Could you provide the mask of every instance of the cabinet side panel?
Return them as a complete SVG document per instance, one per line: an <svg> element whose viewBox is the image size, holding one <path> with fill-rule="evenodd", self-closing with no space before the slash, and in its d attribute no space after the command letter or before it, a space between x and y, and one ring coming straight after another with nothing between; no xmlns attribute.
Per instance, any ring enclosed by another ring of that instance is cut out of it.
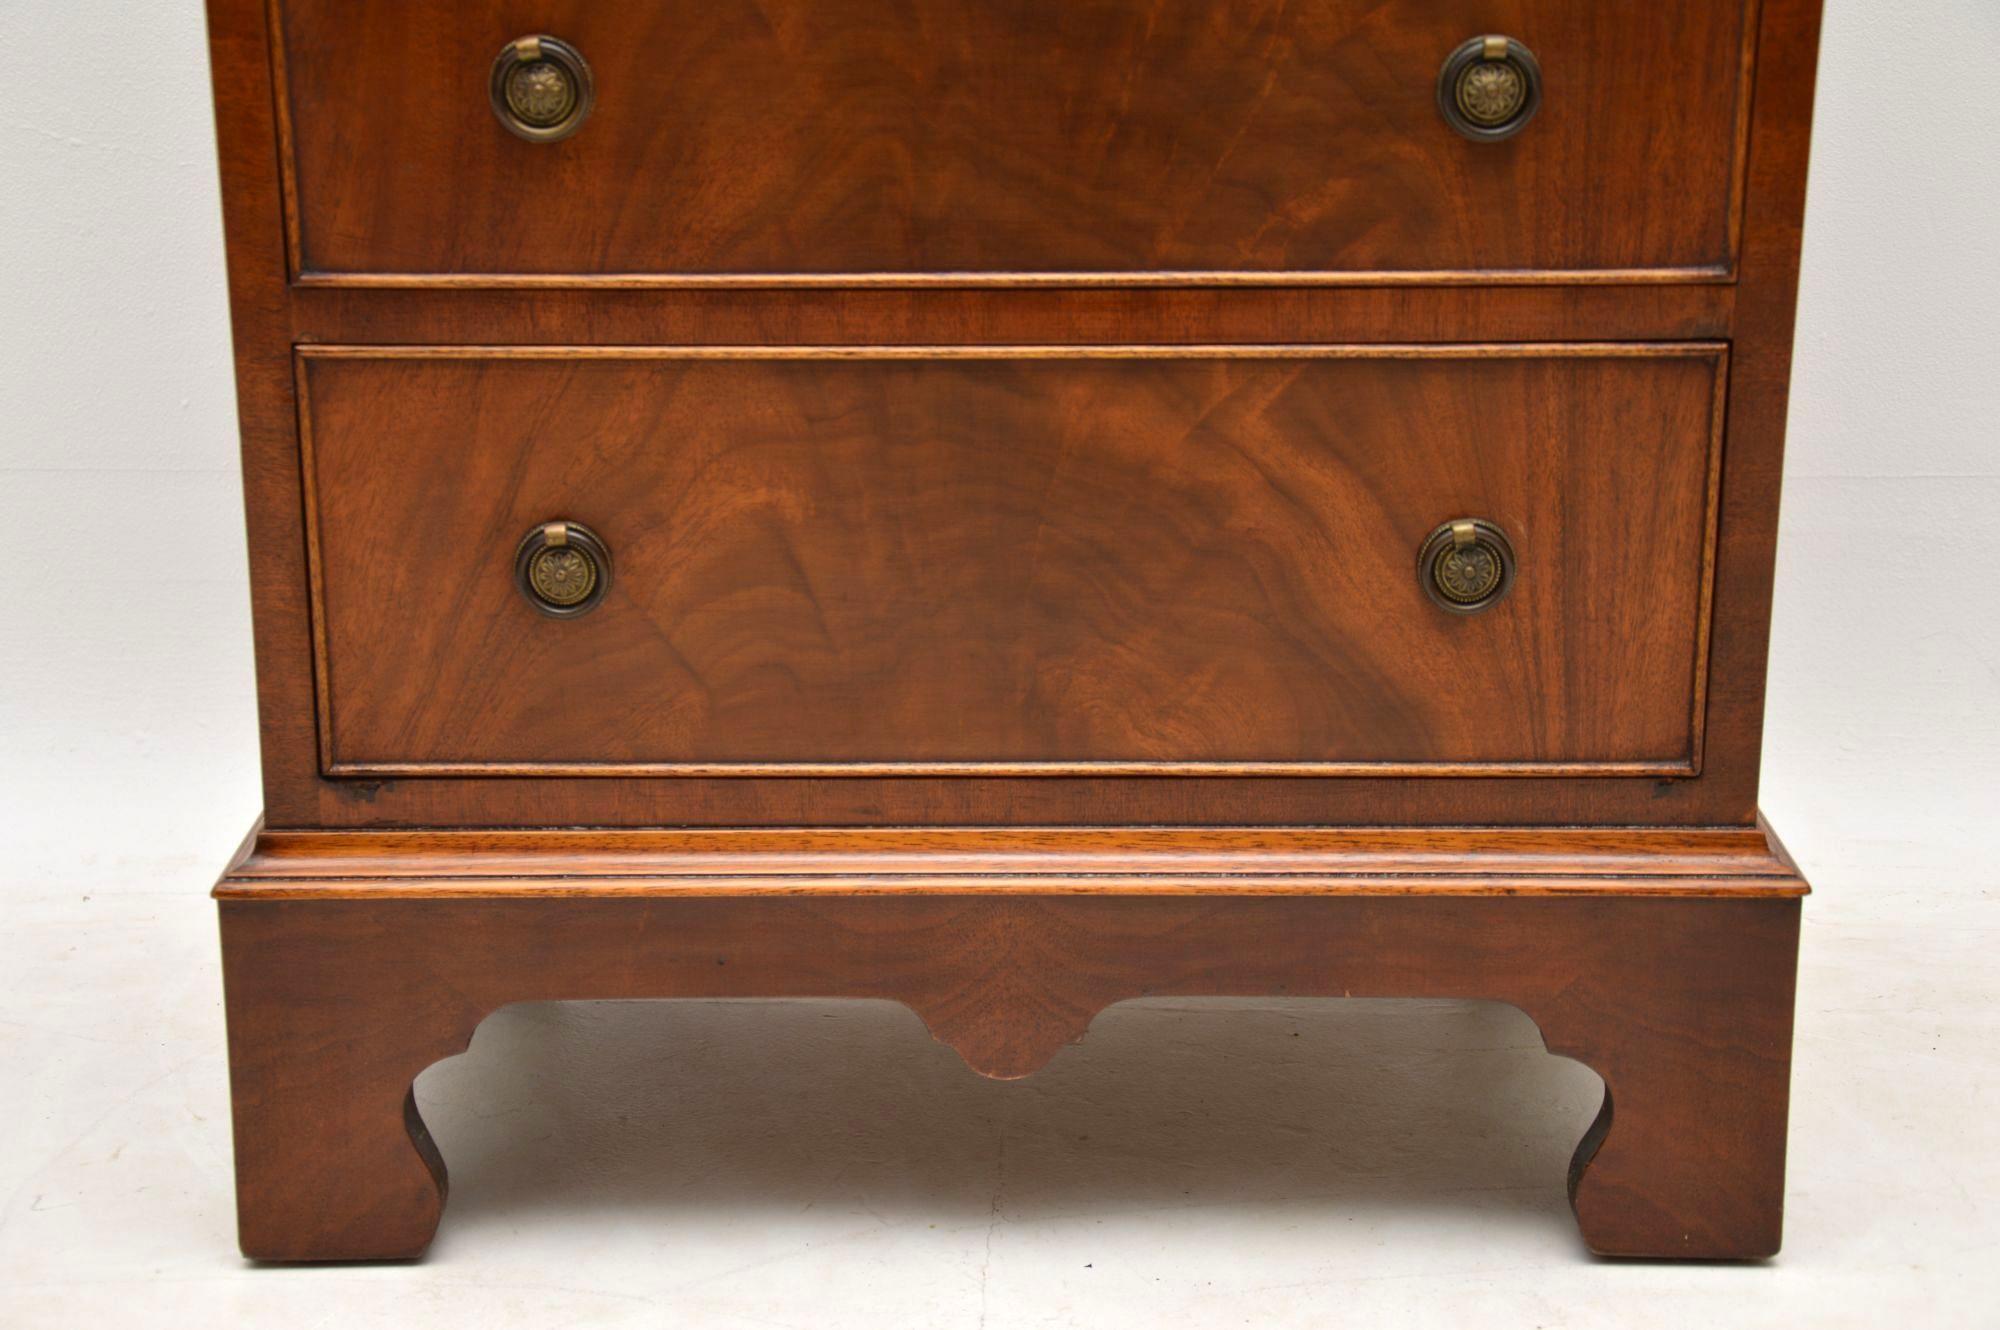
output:
<svg viewBox="0 0 2000 1330"><path fill-rule="evenodd" d="M1821 0L1764 0L1757 58L1744 235L1731 370L1717 554L1704 781L1711 820L1745 826L1755 821L1761 753L1773 578L1821 11Z"/></svg>
<svg viewBox="0 0 2000 1330"><path fill-rule="evenodd" d="M266 815L275 823L309 822L316 815L318 794L316 727L296 411L290 353L291 328L274 91L263 0L209 0L208 14L248 538Z"/></svg>

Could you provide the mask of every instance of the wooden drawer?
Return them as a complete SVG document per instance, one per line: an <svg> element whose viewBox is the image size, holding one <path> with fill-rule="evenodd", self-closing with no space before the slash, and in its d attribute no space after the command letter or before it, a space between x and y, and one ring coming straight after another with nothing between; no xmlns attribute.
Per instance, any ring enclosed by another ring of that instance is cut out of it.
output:
<svg viewBox="0 0 2000 1330"><path fill-rule="evenodd" d="M303 282L374 283L1214 282L1721 279L1733 274L1754 0L1316 0L908 0L275 0L292 267ZM595 104L578 133L558 143L530 143L506 131L488 103L489 70L508 41L548 33L575 46L594 72ZM1495 31L1518 39L1537 57L1545 91L1535 120L1506 142L1475 142L1454 132L1438 109L1439 70L1462 42Z"/></svg>
<svg viewBox="0 0 2000 1330"><path fill-rule="evenodd" d="M1483 347L522 350L311 348L300 351L323 769L337 776L1067 773L1688 775L1697 771L1725 348L1705 344ZM609 543L613 574L601 605L573 620L541 616L514 582L516 544L539 522L580 521ZM1472 616L1445 612L1420 585L1417 550L1440 522L1488 518L1512 540L1518 573L1505 599Z"/></svg>

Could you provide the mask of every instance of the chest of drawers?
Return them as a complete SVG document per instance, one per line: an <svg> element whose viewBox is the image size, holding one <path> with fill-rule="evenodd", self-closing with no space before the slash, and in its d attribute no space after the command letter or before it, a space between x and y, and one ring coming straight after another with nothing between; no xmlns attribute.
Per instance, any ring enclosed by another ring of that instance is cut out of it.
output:
<svg viewBox="0 0 2000 1330"><path fill-rule="evenodd" d="M731 996L896 998L985 1075L1029 1075L1114 1001L1146 994L1443 996L1511 1001L1606 1081L1605 1108L1572 1167L1571 1198L1591 1249L1621 1256L1763 1257L1779 1244L1800 877L1756 812L1768 615L1818 17L1818 0L1316 0L630 0L209 0L250 529L266 815L220 883L242 1248L262 1259L388 1258L422 1252L441 1215L445 1177L409 1087L499 1005L526 999Z"/></svg>

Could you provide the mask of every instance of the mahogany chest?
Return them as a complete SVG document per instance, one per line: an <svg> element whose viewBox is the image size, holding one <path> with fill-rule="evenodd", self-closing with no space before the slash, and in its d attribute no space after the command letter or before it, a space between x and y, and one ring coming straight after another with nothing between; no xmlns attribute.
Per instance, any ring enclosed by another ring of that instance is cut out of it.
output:
<svg viewBox="0 0 2000 1330"><path fill-rule="evenodd" d="M415 1256L440 1220L445 1178L409 1088L495 1007L523 999L732 996L897 998L985 1075L1028 1075L1114 1001L1147 994L1444 996L1512 1001L1607 1084L1569 1183L1586 1242L1606 1255L1758 1258L1779 1247L1800 876L1756 813L1768 622L1819 0L626 0L209 0L251 546L266 815L220 883L242 1249L278 1261Z"/></svg>

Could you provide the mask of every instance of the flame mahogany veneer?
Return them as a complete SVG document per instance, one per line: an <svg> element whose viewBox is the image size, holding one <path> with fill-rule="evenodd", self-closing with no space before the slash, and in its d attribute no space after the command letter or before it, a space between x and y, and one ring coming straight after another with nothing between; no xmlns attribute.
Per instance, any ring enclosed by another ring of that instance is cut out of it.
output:
<svg viewBox="0 0 2000 1330"><path fill-rule="evenodd" d="M440 1222L446 1170L414 1107L413 1079L519 1000L800 996L898 999L985 1076L1030 1075L1112 1002L1146 995L1460 997L1512 1002L1607 1087L1568 1183L1587 1246L1604 1255L1761 1258L1779 1249L1801 876L1756 813L1768 622L1820 0L1442 2L697 0L209 0L252 569L266 815L219 883L242 1250L268 1261L414 1258ZM1497 25L1481 59L1532 51L1541 101L1520 133L1476 142L1440 110L1439 68ZM594 94L578 132L544 143L503 126L508 60L532 61L539 33L588 63ZM516 581L516 549L571 548L554 522L602 540L610 561L587 614L539 614ZM1467 615L1425 593L1416 552L1455 522L1470 586L1480 529L1506 538L1506 594Z"/></svg>

